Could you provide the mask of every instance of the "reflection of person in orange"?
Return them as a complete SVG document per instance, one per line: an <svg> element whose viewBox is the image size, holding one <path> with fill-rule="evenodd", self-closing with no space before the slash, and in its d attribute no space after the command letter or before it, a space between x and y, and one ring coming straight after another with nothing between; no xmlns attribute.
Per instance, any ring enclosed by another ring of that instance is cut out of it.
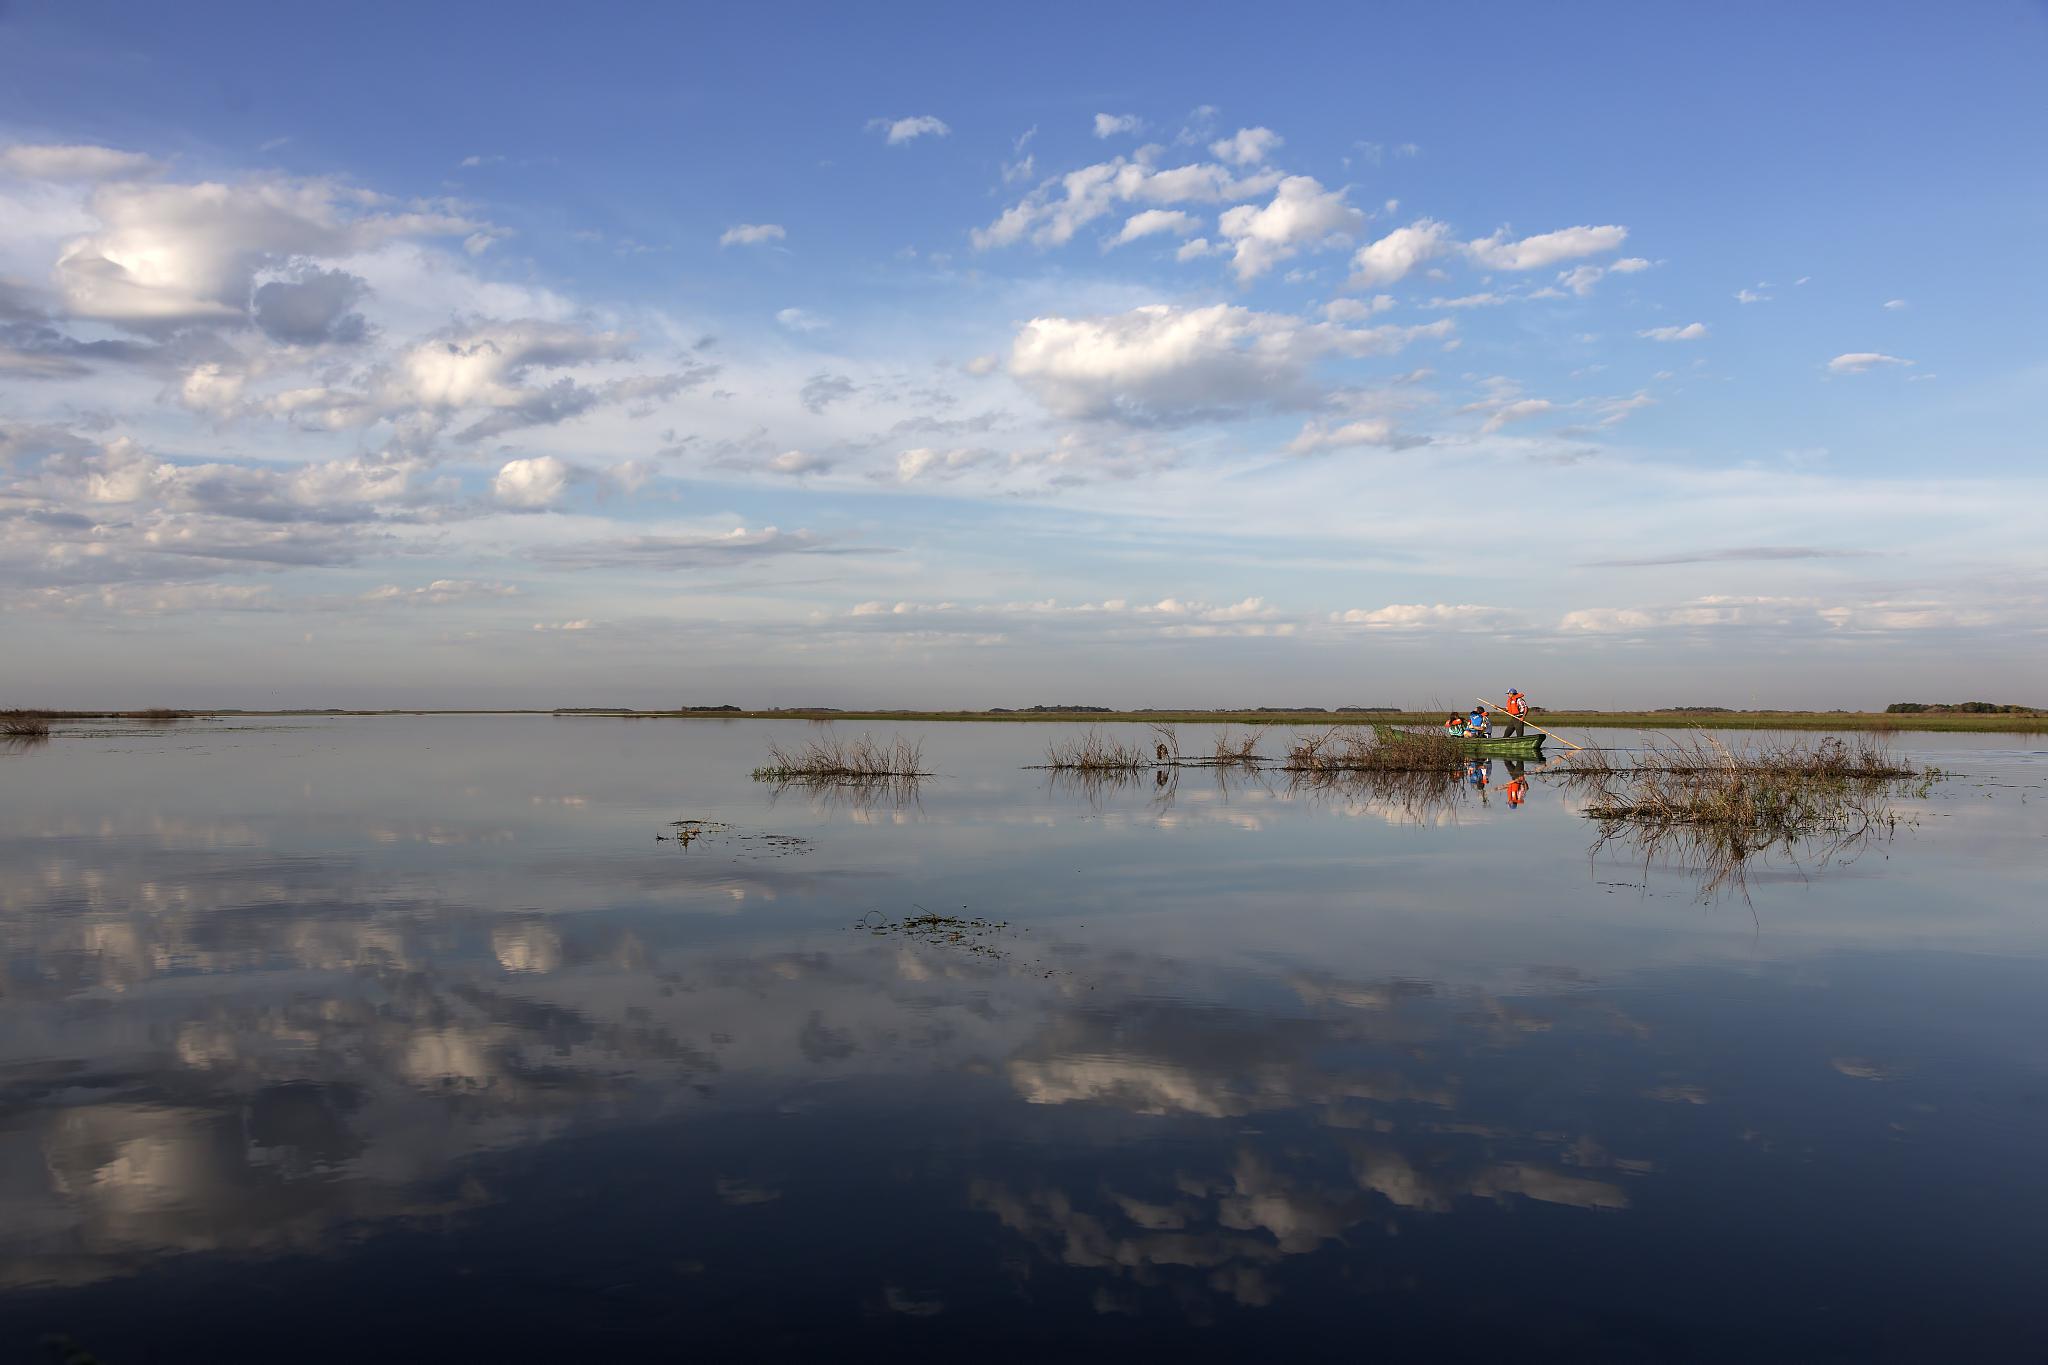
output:
<svg viewBox="0 0 2048 1365"><path fill-rule="evenodd" d="M1510 809L1519 808L1526 799L1529 786L1527 778L1518 772L1513 772L1510 781L1502 788Z"/></svg>

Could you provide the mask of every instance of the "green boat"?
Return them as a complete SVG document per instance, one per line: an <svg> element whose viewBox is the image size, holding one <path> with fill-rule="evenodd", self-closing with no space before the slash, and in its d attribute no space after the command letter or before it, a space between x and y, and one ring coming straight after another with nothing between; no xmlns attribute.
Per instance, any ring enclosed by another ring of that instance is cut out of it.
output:
<svg viewBox="0 0 2048 1365"><path fill-rule="evenodd" d="M1460 747L1463 751L1480 756L1515 758L1540 758L1546 736L1539 732L1530 732L1521 736L1509 737L1498 736L1478 738L1451 735L1442 731L1404 729L1388 725L1375 725L1374 729L1383 738L1417 737L1434 735Z"/></svg>

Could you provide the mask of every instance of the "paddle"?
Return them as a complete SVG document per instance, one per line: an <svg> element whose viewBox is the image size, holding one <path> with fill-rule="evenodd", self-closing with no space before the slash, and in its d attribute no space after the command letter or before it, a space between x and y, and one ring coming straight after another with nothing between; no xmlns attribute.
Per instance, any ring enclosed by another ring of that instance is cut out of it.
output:
<svg viewBox="0 0 2048 1365"><path fill-rule="evenodd" d="M1521 718L1524 725L1548 736L1576 751L1583 747L1538 725L1526 716ZM1506 707L1497 705L1484 697L1477 699L1490 708L1506 713Z"/></svg>

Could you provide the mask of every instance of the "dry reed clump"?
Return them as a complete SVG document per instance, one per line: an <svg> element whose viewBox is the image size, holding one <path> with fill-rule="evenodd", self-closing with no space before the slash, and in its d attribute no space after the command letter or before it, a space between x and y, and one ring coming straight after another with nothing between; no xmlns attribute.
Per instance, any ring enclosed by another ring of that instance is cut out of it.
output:
<svg viewBox="0 0 2048 1365"><path fill-rule="evenodd" d="M36 739L47 738L50 733L49 719L43 713L16 709L0 712L0 737L15 739Z"/></svg>
<svg viewBox="0 0 2048 1365"><path fill-rule="evenodd" d="M1231 728L1225 728L1216 738L1212 761L1219 766L1254 766L1261 760L1257 752L1260 736L1254 731L1248 731L1241 735Z"/></svg>
<svg viewBox="0 0 2048 1365"><path fill-rule="evenodd" d="M770 742L768 763L752 771L756 780L784 782L803 781L913 779L930 775L923 767L921 742L898 737L884 744L864 734L857 739L843 740L836 737L813 738L794 751Z"/></svg>
<svg viewBox="0 0 2048 1365"><path fill-rule="evenodd" d="M1641 754L1622 757L1601 749L1575 752L1560 774L1567 783L1589 793L1585 813L1595 819L1655 825L1716 825L1764 835L1794 834L1853 821L1897 782L1921 775L1898 759L1879 737L1860 735L1852 742L1831 735L1814 742L1800 737L1772 737L1746 748L1732 748L1704 730L1682 738L1657 736Z"/></svg>
<svg viewBox="0 0 2048 1365"><path fill-rule="evenodd" d="M1091 728L1080 736L1064 740L1055 740L1048 746L1046 767L1057 770L1130 771L1143 768L1152 761L1138 745L1103 735Z"/></svg>
<svg viewBox="0 0 2048 1365"><path fill-rule="evenodd" d="M1310 774L1360 772L1445 774L1463 771L1467 756L1461 746L1442 735L1392 730L1366 735L1353 728L1333 729L1296 737L1282 766L1286 771Z"/></svg>

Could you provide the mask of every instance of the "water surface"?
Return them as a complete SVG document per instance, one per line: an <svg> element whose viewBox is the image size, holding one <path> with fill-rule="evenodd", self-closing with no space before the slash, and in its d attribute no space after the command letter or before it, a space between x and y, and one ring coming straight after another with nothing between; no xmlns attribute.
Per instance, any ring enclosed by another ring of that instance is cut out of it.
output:
<svg viewBox="0 0 2048 1365"><path fill-rule="evenodd" d="M1954 772L1857 856L1754 865L1743 891L1705 898L1685 866L1618 847L1588 856L1593 830L1539 768L1519 808L1492 785L1425 805L1195 771L1101 789L1030 770L1053 731L1034 725L921 726L932 776L915 794L777 791L748 778L772 738L802 740L797 723L483 717L348 718L107 728L0 755L0 1360L32 1358L41 1333L66 1332L106 1361L357 1360L370 1351L501 1360L891 1351L908 1357L1264 1353L1653 1360L2019 1359L2041 1350L2037 1273L2048 1251L2048 918L2040 908L2048 764L2035 737L1904 735L1901 750ZM980 920L955 937L887 929L923 912ZM685 818L722 824L687 842L658 839Z"/></svg>

